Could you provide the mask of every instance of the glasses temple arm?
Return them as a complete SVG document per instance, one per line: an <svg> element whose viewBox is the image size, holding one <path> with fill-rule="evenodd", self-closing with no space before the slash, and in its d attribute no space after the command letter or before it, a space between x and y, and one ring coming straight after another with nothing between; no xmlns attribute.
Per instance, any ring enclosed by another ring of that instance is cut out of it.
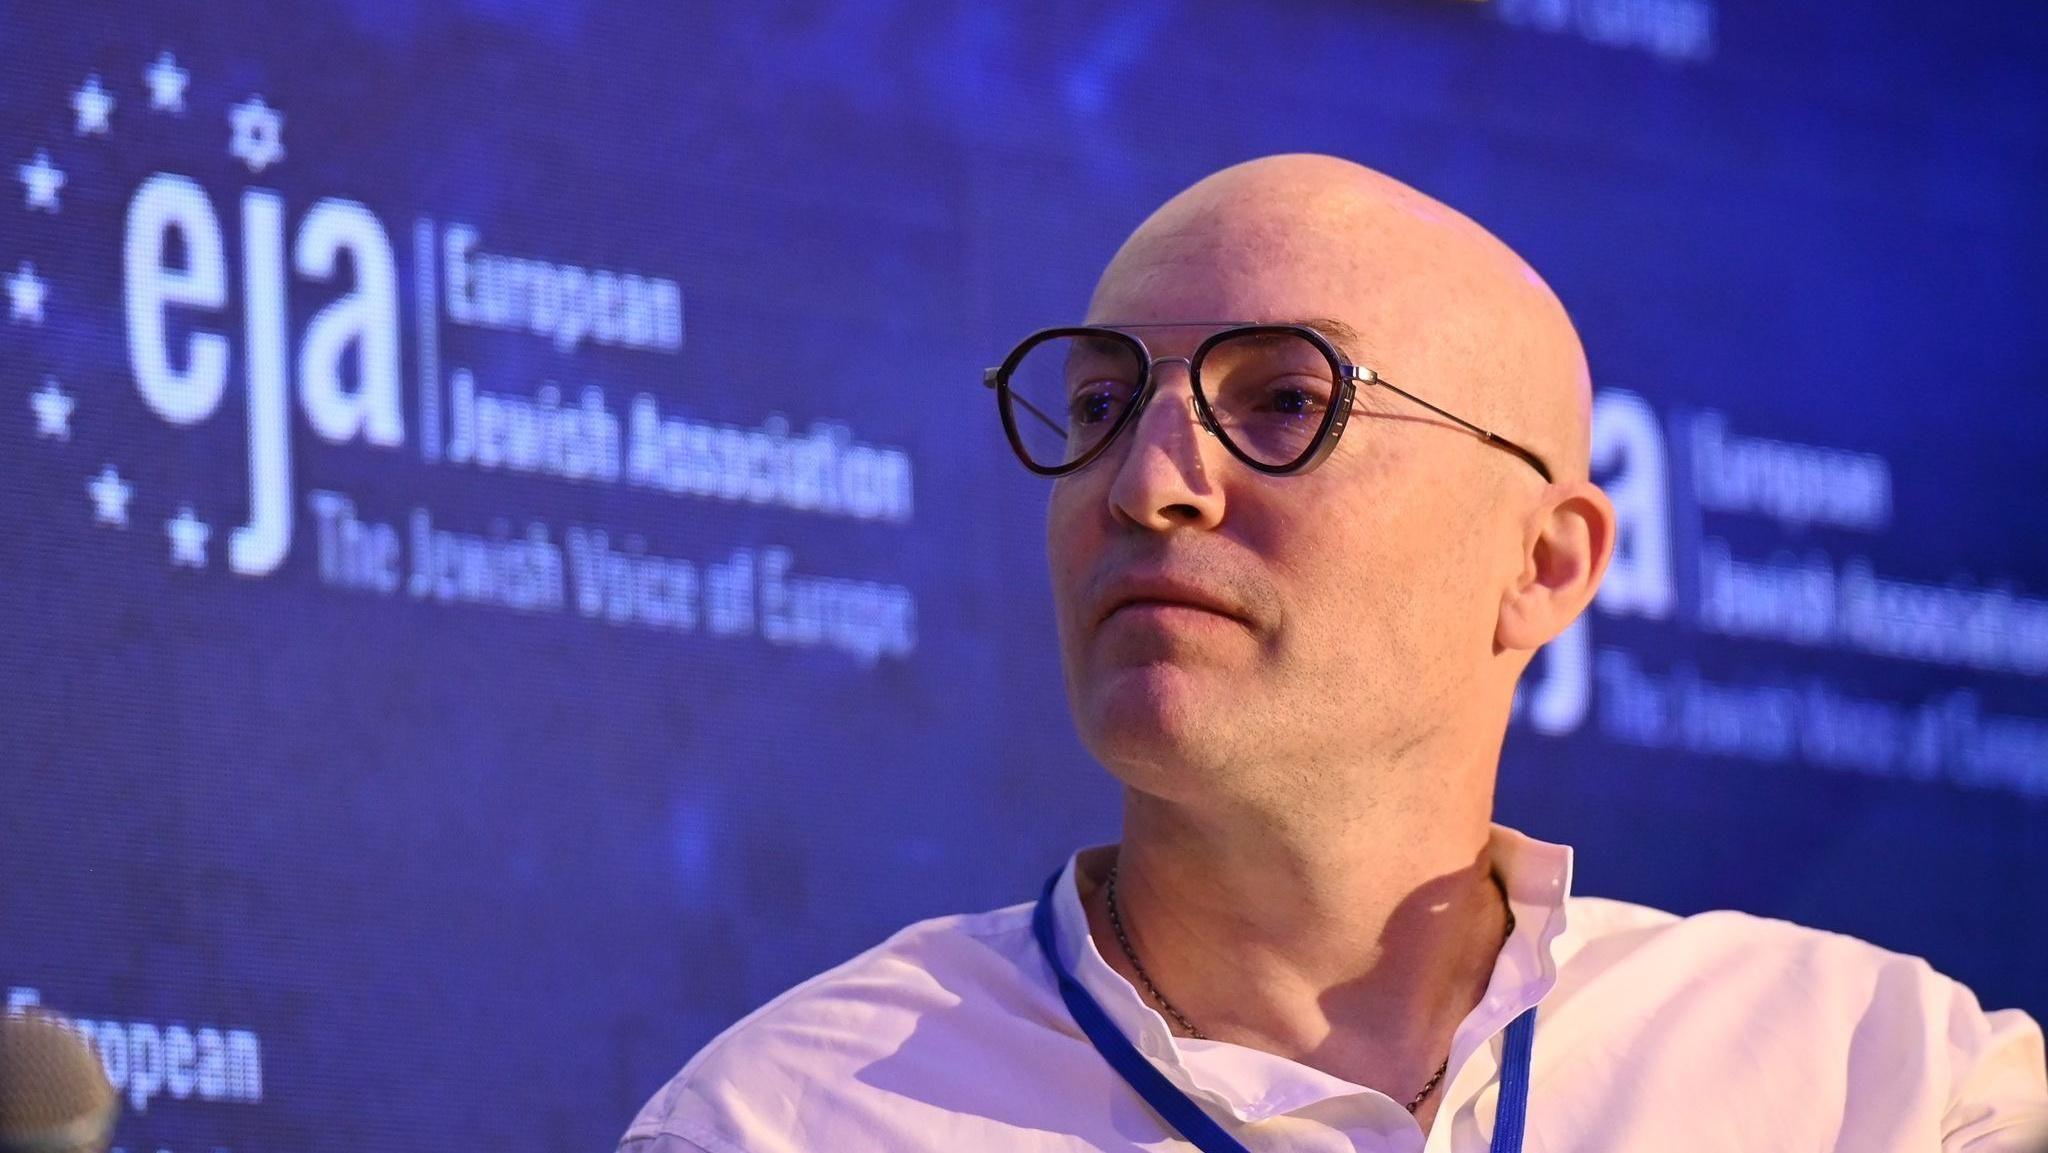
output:
<svg viewBox="0 0 2048 1153"><path fill-rule="evenodd" d="M1536 454L1510 440L1451 413L1375 375L1371 382L1429 410L1478 436L1483 440L1515 455L1529 465L1548 483L1554 480L1551 470Z"/></svg>
<svg viewBox="0 0 2048 1153"><path fill-rule="evenodd" d="M1007 390L1011 402L1022 407L1044 424L1053 432L1063 437L1067 436L1067 429L1012 390ZM985 387L1002 392L997 380L998 370L990 369L985 374L984 381Z"/></svg>

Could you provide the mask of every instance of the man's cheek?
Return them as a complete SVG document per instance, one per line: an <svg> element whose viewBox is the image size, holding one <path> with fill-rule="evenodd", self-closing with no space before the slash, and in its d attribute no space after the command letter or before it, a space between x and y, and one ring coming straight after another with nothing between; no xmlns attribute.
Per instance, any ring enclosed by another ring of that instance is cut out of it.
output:
<svg viewBox="0 0 2048 1153"><path fill-rule="evenodd" d="M1056 484L1047 507L1047 555L1055 577L1083 568L1094 548L1098 533L1099 514L1093 515L1097 507L1085 494L1069 487L1071 481L1064 479Z"/></svg>
<svg viewBox="0 0 2048 1153"><path fill-rule="evenodd" d="M1076 523L1075 518L1064 514L1056 502L1048 515L1047 560L1057 619L1063 640L1071 639L1069 633L1073 623L1072 617L1085 590L1083 586L1089 572L1093 546L1084 524Z"/></svg>

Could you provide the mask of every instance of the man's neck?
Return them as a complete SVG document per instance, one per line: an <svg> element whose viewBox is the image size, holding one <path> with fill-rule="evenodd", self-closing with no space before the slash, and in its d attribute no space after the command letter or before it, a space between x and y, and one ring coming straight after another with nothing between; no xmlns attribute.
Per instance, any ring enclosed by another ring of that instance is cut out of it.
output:
<svg viewBox="0 0 2048 1153"><path fill-rule="evenodd" d="M1366 813L1293 822L1214 819L1133 790L1127 791L1123 842L1083 864L1083 897L1099 953L1143 990L1110 925L1101 882L1111 860L1116 863L1118 910L1132 948L1156 988L1206 1036L1279 1054L1384 1092L1405 1103L1445 1058L1454 1029L1485 992L1502 939L1506 912L1491 873L1485 807L1417 816L1411 808L1396 825Z"/></svg>

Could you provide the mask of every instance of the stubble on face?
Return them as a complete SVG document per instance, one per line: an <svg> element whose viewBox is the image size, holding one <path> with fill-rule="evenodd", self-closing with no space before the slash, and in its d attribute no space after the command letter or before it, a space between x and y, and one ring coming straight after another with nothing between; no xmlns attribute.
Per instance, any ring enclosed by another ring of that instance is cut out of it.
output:
<svg viewBox="0 0 2048 1153"><path fill-rule="evenodd" d="M1125 533L1095 538L1096 548L1074 539L1090 532L1076 524L1068 541L1077 547L1054 550L1082 567L1054 574L1062 592L1058 616L1069 701L1085 743L1103 763L1136 767L1149 763L1183 766L1229 752L1250 721L1242 710L1257 685L1289 677L1292 657L1285 600L1255 554L1222 534L1145 535ZM1146 601L1116 605L1118 590L1135 576L1141 584L1160 576L1215 603L1211 609Z"/></svg>

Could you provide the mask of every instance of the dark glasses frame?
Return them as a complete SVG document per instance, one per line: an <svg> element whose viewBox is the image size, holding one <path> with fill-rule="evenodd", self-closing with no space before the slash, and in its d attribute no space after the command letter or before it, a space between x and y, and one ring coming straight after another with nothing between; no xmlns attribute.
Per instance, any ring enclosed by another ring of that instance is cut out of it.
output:
<svg viewBox="0 0 2048 1153"><path fill-rule="evenodd" d="M1108 326L1065 326L1040 330L1025 338L999 366L984 370L983 384L997 394L1000 419L1015 454L1030 471L1051 478L1075 472L1097 459L1137 418L1151 400L1155 385L1154 365L1176 360L1187 364L1196 415L1204 431L1217 438L1233 457L1262 474L1277 476L1302 474L1323 461L1333 450L1348 421L1359 386L1383 388L1447 420L1482 440L1523 460L1548 483L1554 481L1552 471L1537 454L1507 438L1481 427L1386 381L1373 370L1346 360L1323 334L1308 325L1200 321ZM1210 350L1235 338L1289 333L1307 340L1325 356L1338 389L1304 451L1293 460L1275 466L1252 457L1233 441L1217 418L1202 387L1199 371ZM1066 427L1013 392L1009 381L1026 356L1042 342L1069 337L1088 337L1122 344L1136 353L1140 368L1133 399L1097 443L1071 461L1049 467L1032 460L1017 425L1018 408L1063 435ZM1126 329L1203 326L1213 323L1223 325L1186 357L1154 357L1140 338Z"/></svg>

